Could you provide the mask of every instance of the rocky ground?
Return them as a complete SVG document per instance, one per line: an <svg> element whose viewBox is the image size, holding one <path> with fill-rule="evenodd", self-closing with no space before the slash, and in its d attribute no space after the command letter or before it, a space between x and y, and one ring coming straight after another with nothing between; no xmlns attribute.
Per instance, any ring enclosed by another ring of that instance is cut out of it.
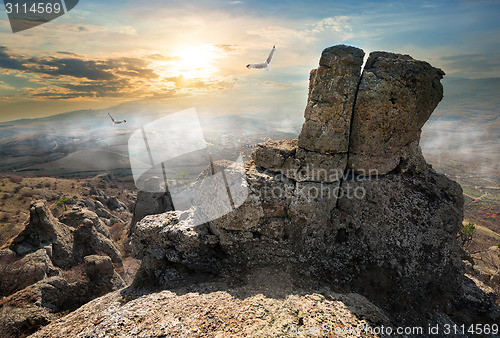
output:
<svg viewBox="0 0 500 338"><path fill-rule="evenodd" d="M90 303L37 333L33 337L69 336L74 337L161 337L165 336L180 337L266 337L293 336L305 333L317 336L376 337L372 330L376 326L393 327L383 312L364 297L356 294L340 294L325 290L315 291L294 286L291 277L279 271L269 271L261 270L250 277L246 283L237 285L229 285L223 282L212 282L199 284L194 287L185 287L151 293L142 293L137 290L127 289L111 293Z"/></svg>
<svg viewBox="0 0 500 338"><path fill-rule="evenodd" d="M68 180L53 179L53 183L37 187L41 180L48 179L7 177L3 179L5 188L9 189L9 183L17 185L19 191L25 190L31 192L30 197L35 198L45 191L52 203L45 199L33 200L27 209L28 219L23 225L22 231L2 245L0 253L0 332L3 337L22 336L34 332L43 326L93 299L109 292L123 287L129 283L135 274L136 266L135 260L125 255L122 238L126 238L126 223L130 222L131 210L115 196L109 196L102 191L114 183L111 176L102 175L93 179L69 184ZM4 199L3 207L9 210L17 204L26 202L10 196ZM71 189L76 194L67 199L63 192ZM48 192L46 188L55 188Z"/></svg>

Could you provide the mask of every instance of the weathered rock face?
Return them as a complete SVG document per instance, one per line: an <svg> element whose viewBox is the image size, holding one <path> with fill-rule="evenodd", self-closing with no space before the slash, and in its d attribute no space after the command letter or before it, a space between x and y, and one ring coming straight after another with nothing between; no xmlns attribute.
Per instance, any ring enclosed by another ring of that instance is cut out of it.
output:
<svg viewBox="0 0 500 338"><path fill-rule="evenodd" d="M271 169L284 169L283 173L288 177L298 181L316 181L332 183L339 180L347 165L351 119L364 56L364 52L358 48L342 45L325 49L322 54L319 68L311 71L310 78L309 96L305 112L305 121L297 141L287 141L281 144L267 144L263 147L259 147L255 153L254 160L257 165ZM273 158L267 149L278 149L282 152L287 147L287 151L274 158L276 163L270 163L269 159ZM297 145L295 154L289 152L292 144ZM283 157L285 164L279 163Z"/></svg>
<svg viewBox="0 0 500 338"><path fill-rule="evenodd" d="M445 73L425 62L416 60L407 55L382 52L371 52L361 76L361 68L364 52L356 48L341 45L325 49L320 60L320 66L311 72L308 103L305 112L305 121L297 143L293 140L283 141L272 141L258 147L253 158L257 165L265 168L279 170L288 177L298 181L314 181L331 183L340 180L346 168L362 175L384 175L397 168L401 171L411 170L422 172L427 167L419 146L420 130L444 95L440 80ZM295 150L290 147L296 145Z"/></svg>
<svg viewBox="0 0 500 338"><path fill-rule="evenodd" d="M137 194L137 199L133 211L133 216L131 221L129 234L130 233L134 232L136 223L148 215L154 215L173 210L173 204L171 200L169 192L152 192L155 191L159 191L159 179L152 177L147 183L149 187L148 191L139 191Z"/></svg>
<svg viewBox="0 0 500 338"><path fill-rule="evenodd" d="M122 261L121 256L117 248L109 238L109 232L94 212L76 207L62 215L58 220L53 216L48 207L46 201L40 200L32 203L30 207L30 219L24 230L13 240L9 250L2 250L0 260L2 296L6 296L0 303L0 336L5 337L32 333L40 327L59 317L58 312L73 310L96 297L125 286L124 282L114 269L114 264L120 265Z"/></svg>
<svg viewBox="0 0 500 338"><path fill-rule="evenodd" d="M51 247L51 259L55 266L65 269L74 266L83 262L83 258L88 255L100 253L104 253L111 257L112 261L121 264L121 255L119 251L112 241L108 238L109 234L103 223L99 219L95 213L88 210L78 208L67 212L60 217L60 221L54 218L47 206L45 201L35 201L30 208L30 220L26 227L13 241L11 245L11 249L18 254L21 255L49 246Z"/></svg>
<svg viewBox="0 0 500 338"><path fill-rule="evenodd" d="M330 287L361 293L389 312L397 322L419 324L445 317L435 314L445 308L449 315L457 309L449 310L462 287L464 270L460 246L456 238L463 216L463 197L460 185L433 171L424 161L418 145L420 129L442 97L442 88L439 81L443 73L424 62L414 60L408 56L377 52L371 54L360 81L359 76L364 52L352 47L336 46L324 51L318 70L312 72L306 121L298 140L272 141L259 145L253 155L254 163L245 164L249 193L247 200L235 211L209 223L193 226L193 210L177 211L146 217L138 223L130 237L134 256L142 260L142 272L140 280L167 287L206 275L238 279L263 266L272 266L287 272L299 281L305 278Z"/></svg>
<svg viewBox="0 0 500 338"><path fill-rule="evenodd" d="M318 68L312 71L310 75L310 83L308 103L305 112L305 121L298 140L298 145L304 149L323 154L347 153L349 144L349 133L352 113L363 62L364 52L359 48L341 45L328 48L323 51Z"/></svg>
<svg viewBox="0 0 500 338"><path fill-rule="evenodd" d="M414 60L411 56L382 52L371 53L365 66L357 94L352 121L349 149L349 167L359 172L367 172L375 169L380 174L385 174L396 168L401 161L414 160L422 163L418 168L425 169L425 162L421 154L414 154L419 148L420 130L443 97L443 88L440 82L445 72L433 67L426 62Z"/></svg>
<svg viewBox="0 0 500 338"><path fill-rule="evenodd" d="M82 275L79 281L70 281L60 276L46 278L19 291L10 296L3 299L0 303L0 333L2 337L16 337L33 333L43 326L59 318L61 311L72 311L95 298L123 287L124 283L120 276L112 270L107 269L101 274L96 274L93 270L103 271L98 267L102 264L102 260L107 261L107 266L112 265L111 260L107 257L98 256L97 264L95 259L86 259L85 268L88 276Z"/></svg>
<svg viewBox="0 0 500 338"><path fill-rule="evenodd" d="M352 287L387 304L390 298L391 306L410 304L424 294L432 294L436 299L440 297L439 290L457 287L461 280L458 276L463 272L460 248L455 238L462 220L461 206L463 202L459 185L429 169L415 178L391 174L377 179L351 180L329 184L309 182L296 182L276 172L248 166L246 170L250 193L246 202L232 213L210 223L193 226L190 211L175 211L147 217L137 224L136 232L132 236L133 255L141 260L149 279L162 286L171 286L192 275L220 274L230 276L247 273L258 266L275 265L298 275L311 276L339 287ZM395 287L402 291L394 294ZM436 288L430 291L429 284Z"/></svg>
<svg viewBox="0 0 500 338"><path fill-rule="evenodd" d="M30 209L30 217L29 222L25 228L13 241L10 248L15 252L20 255L35 251L46 246L52 245L52 261L57 265L61 267L68 267L73 265L72 258L72 252L73 230L56 219L49 210L45 201L40 200L31 204Z"/></svg>

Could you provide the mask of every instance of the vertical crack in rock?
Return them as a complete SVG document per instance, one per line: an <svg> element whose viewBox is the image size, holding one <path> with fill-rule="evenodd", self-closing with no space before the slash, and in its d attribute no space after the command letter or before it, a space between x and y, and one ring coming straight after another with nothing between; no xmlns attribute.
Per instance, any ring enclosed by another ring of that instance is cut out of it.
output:
<svg viewBox="0 0 500 338"><path fill-rule="evenodd" d="M360 76L358 81L356 85L356 88L353 101L351 113L349 127L349 138L347 154L347 163L349 163L350 149L352 131L353 125L353 121L354 111L356 106L358 93L361 82L363 77L364 71L366 64L360 68ZM339 181L339 192L341 188L342 190L343 183L346 178L350 176L350 170L348 166L346 164L346 168L345 168L342 176ZM338 207L339 199L337 195L337 199L334 207Z"/></svg>
<svg viewBox="0 0 500 338"><path fill-rule="evenodd" d="M349 141L353 110L357 87L360 80L364 54L361 49L344 45L338 45L324 49L322 53L318 68L311 71L308 100L304 115L305 121L297 141L293 140L286 142L268 142L262 147L258 147L253 157L255 164L265 168L282 172L285 176L299 182L316 182L331 183L338 182L343 175L347 165L347 156L349 149Z"/></svg>
<svg viewBox="0 0 500 338"><path fill-rule="evenodd" d="M443 89L440 81L445 73L441 70L433 67L426 62L416 60L407 55L384 52L372 52L369 56L361 77L353 112L349 148L349 159L347 167L360 174L364 174L371 171L376 171L378 175L384 175L394 170L400 166L400 171L412 170L417 172L425 169L426 165L419 146L420 130L443 97Z"/></svg>

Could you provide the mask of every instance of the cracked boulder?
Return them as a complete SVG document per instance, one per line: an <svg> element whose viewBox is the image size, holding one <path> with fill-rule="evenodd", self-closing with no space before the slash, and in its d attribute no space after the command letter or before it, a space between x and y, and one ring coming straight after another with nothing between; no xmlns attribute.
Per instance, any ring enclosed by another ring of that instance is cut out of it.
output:
<svg viewBox="0 0 500 338"><path fill-rule="evenodd" d="M342 176L347 164L348 158L349 139L351 119L363 62L364 52L360 49L351 46L339 45L325 49L322 54L318 68L311 71L308 100L304 115L305 121L300 134L297 140L271 141L256 149L254 157L255 164L264 168L279 171L289 178L302 182L310 181L330 183L337 182Z"/></svg>
<svg viewBox="0 0 500 338"><path fill-rule="evenodd" d="M409 166L418 171L425 169L425 162L418 144L422 127L443 97L443 88L440 82L444 74L442 70L433 67L426 62L416 60L407 55L383 52L372 52L367 60L360 83L353 114L349 146L349 160L348 167L359 173L376 170L380 176L396 169L400 163L405 167Z"/></svg>
<svg viewBox="0 0 500 338"><path fill-rule="evenodd" d="M351 46L339 45L325 49L320 57L319 67L311 72L310 79L309 96L305 113L305 121L298 139L298 145L303 149L323 154L347 153L349 144L349 133L352 113L363 62L364 52L360 49Z"/></svg>

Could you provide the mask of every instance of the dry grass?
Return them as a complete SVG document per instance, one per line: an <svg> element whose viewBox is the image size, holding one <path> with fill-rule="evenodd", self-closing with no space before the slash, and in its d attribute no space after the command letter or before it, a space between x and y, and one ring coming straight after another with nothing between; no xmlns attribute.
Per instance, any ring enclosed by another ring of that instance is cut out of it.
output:
<svg viewBox="0 0 500 338"><path fill-rule="evenodd" d="M62 277L69 283L84 283L88 282L88 278L85 272L84 267L84 263L75 266L67 270L63 270L62 273Z"/></svg>

